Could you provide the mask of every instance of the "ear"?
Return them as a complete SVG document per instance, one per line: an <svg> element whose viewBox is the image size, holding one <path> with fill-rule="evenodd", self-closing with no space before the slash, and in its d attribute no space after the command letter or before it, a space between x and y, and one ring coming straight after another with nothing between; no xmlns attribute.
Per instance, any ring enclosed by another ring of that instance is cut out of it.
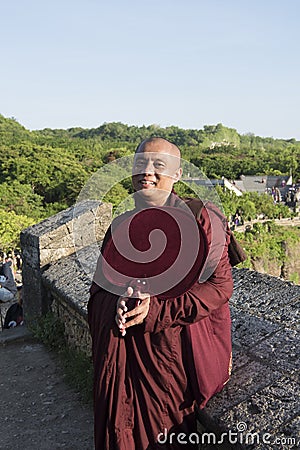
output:
<svg viewBox="0 0 300 450"><path fill-rule="evenodd" d="M182 168L180 167L175 173L174 179L174 183L178 182L181 178L182 174Z"/></svg>

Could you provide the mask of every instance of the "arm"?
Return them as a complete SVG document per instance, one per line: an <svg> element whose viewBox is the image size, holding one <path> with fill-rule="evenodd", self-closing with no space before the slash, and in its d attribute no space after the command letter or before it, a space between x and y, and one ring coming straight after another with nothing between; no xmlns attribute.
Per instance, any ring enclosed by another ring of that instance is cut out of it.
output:
<svg viewBox="0 0 300 450"><path fill-rule="evenodd" d="M231 267L228 256L228 247L230 236L226 220L218 210L212 205L203 210L199 219L207 235L210 250L209 257L203 272L209 273L210 270L212 273L206 281L195 283L189 291L179 297L167 300L161 300L156 297L151 297L148 314L145 320L145 332L158 332L168 327L179 325L184 326L198 321L209 315L213 311L228 301L232 294L233 286Z"/></svg>
<svg viewBox="0 0 300 450"><path fill-rule="evenodd" d="M11 262L7 262L3 264L3 273L6 278L6 280L1 283L2 287L6 288L14 294L17 292L17 288L13 273L11 267L12 263Z"/></svg>

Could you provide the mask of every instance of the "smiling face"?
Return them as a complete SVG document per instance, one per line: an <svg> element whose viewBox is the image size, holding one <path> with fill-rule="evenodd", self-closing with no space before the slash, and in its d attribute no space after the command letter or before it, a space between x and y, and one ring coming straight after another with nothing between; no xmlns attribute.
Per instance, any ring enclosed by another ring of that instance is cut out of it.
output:
<svg viewBox="0 0 300 450"><path fill-rule="evenodd" d="M180 179L182 172L180 165L180 152L177 147L164 139L160 138L153 138L143 142L138 148L135 155L132 174L132 181L134 190L139 192L144 201L156 206L162 206L166 201L173 187L174 183Z"/></svg>

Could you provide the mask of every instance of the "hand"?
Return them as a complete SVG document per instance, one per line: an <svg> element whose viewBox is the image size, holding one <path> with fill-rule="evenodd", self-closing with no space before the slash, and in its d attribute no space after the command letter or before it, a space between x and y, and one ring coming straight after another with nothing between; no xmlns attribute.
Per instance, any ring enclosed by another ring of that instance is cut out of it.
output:
<svg viewBox="0 0 300 450"><path fill-rule="evenodd" d="M144 293L142 295L141 293L139 298L140 302L135 308L125 313L124 318L125 316L125 320L131 317L133 317L131 320L127 321L126 320L124 324L125 328L125 334L126 332L126 328L143 323L144 320L147 316L149 311L150 303L150 294Z"/></svg>
<svg viewBox="0 0 300 450"><path fill-rule="evenodd" d="M150 304L150 295L146 293L140 293L138 298L136 307L129 311L126 305L126 301L132 296L133 292L132 287L128 287L124 295L118 299L117 304L117 311L115 319L118 327L123 337L126 333L126 329L134 325L142 324L148 313ZM131 317L133 318L127 322L126 320Z"/></svg>

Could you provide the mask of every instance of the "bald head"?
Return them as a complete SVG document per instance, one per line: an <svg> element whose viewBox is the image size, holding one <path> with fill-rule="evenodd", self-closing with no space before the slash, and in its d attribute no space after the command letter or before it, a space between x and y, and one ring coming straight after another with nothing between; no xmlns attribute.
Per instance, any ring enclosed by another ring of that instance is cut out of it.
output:
<svg viewBox="0 0 300 450"><path fill-rule="evenodd" d="M153 137L146 139L141 142L141 143L137 148L135 153L152 152L158 152L167 154L175 157L178 158L179 164L180 166L180 160L181 154L180 150L177 146L166 139L159 137Z"/></svg>

